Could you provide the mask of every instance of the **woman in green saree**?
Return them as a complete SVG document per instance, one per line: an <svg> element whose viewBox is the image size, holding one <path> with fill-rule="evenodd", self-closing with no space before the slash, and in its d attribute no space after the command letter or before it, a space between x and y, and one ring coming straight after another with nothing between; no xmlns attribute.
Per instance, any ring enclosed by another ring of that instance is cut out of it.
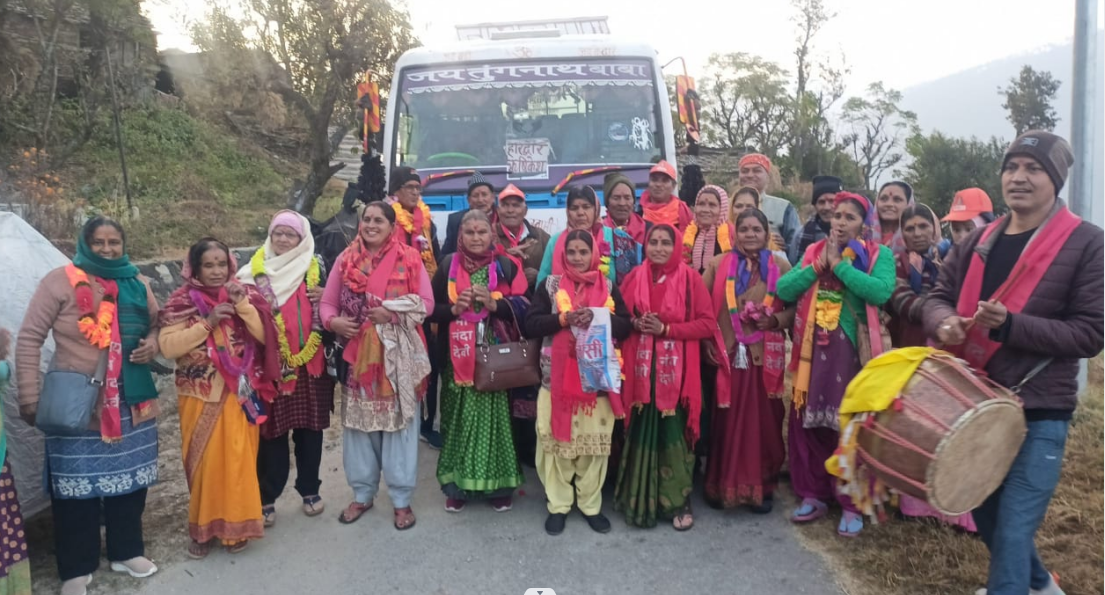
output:
<svg viewBox="0 0 1105 595"><path fill-rule="evenodd" d="M701 397L700 340L721 341L710 295L701 277L686 264L676 252L676 232L670 225L660 224L650 229L646 237L646 263L635 268L623 284L626 305L633 317L634 330L623 349L626 359L622 366L625 377L616 414L628 412L627 439L621 458L615 493L615 509L625 513L627 523L641 527L655 527L658 515L672 519L675 530L689 530L694 523L689 501L695 459L693 448L700 434ZM718 393L728 406L728 388Z"/></svg>
<svg viewBox="0 0 1105 595"><path fill-rule="evenodd" d="M457 252L443 258L432 280L436 306L430 320L439 324L439 344L446 350L440 361L446 362L441 405L443 445L436 474L446 497L445 510L459 513L469 500L486 499L498 513L511 510L513 492L524 480L517 459L513 438L510 403L507 391L483 392L474 387L476 353L480 345L518 341L518 329L528 307L528 283L524 274L508 257L495 255L491 222L483 211L471 210L462 219Z"/></svg>

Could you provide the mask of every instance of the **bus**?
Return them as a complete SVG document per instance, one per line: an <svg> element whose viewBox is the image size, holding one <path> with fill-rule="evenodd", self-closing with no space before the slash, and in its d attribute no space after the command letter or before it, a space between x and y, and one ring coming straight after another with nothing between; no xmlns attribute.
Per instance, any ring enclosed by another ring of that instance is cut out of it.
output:
<svg viewBox="0 0 1105 595"><path fill-rule="evenodd" d="M386 173L401 165L415 167L423 178L423 199L433 212L441 234L448 212L466 209L467 179L478 170L500 191L510 182L526 192L530 220L551 233L563 228L567 185L590 184L601 197L603 176L615 171L624 173L642 190L647 184L649 168L661 159L675 163L675 146L670 104L657 52L648 44L608 35L605 16L601 18L457 26L459 41L409 50L397 61L388 99L382 157Z"/></svg>

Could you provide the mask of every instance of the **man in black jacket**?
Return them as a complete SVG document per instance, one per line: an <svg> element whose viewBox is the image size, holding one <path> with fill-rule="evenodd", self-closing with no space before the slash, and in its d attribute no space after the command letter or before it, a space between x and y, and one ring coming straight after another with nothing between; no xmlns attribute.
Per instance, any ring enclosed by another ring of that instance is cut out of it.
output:
<svg viewBox="0 0 1105 595"><path fill-rule="evenodd" d="M1028 433L1002 485L974 513L974 519L991 555L987 588L978 591L982 595L1063 594L1037 555L1034 538L1060 477L1068 427L1078 401L1078 360L1098 355L1105 344L1105 237L1101 229L1073 215L1058 196L1074 158L1066 140L1045 131L1029 131L1017 138L1006 151L1001 174L1003 196L1012 213L973 233L950 250L936 285L924 304L924 324L928 334L999 384L1014 390L1023 401Z"/></svg>
<svg viewBox="0 0 1105 595"><path fill-rule="evenodd" d="M487 213L489 217L493 215L495 198L493 186L481 173L477 172L468 180L467 197L469 208L464 210L455 212L449 215L447 224L446 237L441 252L442 257L456 252L460 225L465 214L470 210L474 209L481 210Z"/></svg>

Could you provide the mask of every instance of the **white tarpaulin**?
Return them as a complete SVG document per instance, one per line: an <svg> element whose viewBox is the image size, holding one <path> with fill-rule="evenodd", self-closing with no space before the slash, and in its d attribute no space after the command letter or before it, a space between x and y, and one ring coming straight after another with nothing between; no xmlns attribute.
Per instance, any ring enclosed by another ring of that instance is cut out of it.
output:
<svg viewBox="0 0 1105 595"><path fill-rule="evenodd" d="M70 263L69 259L33 228L21 218L10 212L0 212L0 260L5 280L0 290L0 327L10 330L13 336L13 347L29 303L41 279L51 270ZM8 433L8 459L15 477L18 494L24 516L28 517L46 508L50 503L43 487L44 442L41 433L24 423L18 416L18 403L14 388L16 378L13 373L12 385L3 397L3 413L5 428ZM52 360L54 352L54 343L51 336L42 350L41 371L45 371Z"/></svg>

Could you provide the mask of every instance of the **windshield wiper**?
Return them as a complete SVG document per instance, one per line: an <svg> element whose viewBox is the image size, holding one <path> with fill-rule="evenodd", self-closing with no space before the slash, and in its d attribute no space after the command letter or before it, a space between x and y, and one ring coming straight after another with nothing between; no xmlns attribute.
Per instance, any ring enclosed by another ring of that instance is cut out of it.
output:
<svg viewBox="0 0 1105 595"><path fill-rule="evenodd" d="M567 184L577 177L583 177L600 173L608 173L618 171L632 171L644 169L651 169L654 164L640 164L636 165L606 166L577 170L568 174L553 188L552 193L554 195L558 194Z"/></svg>

